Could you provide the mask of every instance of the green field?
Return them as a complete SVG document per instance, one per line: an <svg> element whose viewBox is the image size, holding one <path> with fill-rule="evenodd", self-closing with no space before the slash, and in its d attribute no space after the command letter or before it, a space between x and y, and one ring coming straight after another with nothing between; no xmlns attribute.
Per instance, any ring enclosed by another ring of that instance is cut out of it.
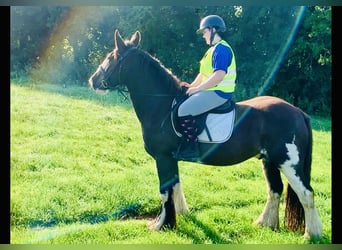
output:
<svg viewBox="0 0 342 250"><path fill-rule="evenodd" d="M177 217L177 229L158 232L149 230L147 225L158 213L160 208L159 184L153 159L145 152L139 123L129 102L115 92L101 97L85 87L69 87L65 88L53 85L35 85L12 83L10 98L10 165L11 187L10 191L11 244L179 244L303 244L312 243L305 240L300 233L287 231L282 222L278 231L253 226L252 223L262 211L267 197L266 186L260 160L253 159L228 167L205 166L200 164L180 162L180 177L191 214ZM315 202L323 223L323 238L317 244L331 244L331 120L326 118L312 117L313 134L314 138L312 174L312 186L315 191ZM284 216L284 203L280 207L280 221Z"/></svg>

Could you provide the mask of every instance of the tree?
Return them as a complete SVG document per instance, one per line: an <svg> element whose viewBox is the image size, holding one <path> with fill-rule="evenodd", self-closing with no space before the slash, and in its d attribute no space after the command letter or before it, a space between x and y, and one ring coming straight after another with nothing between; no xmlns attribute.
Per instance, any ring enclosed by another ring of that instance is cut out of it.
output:
<svg viewBox="0 0 342 250"><path fill-rule="evenodd" d="M292 6L272 6L268 7L248 6L102 6L59 7L11 7L11 76L26 74L34 77L34 81L41 81L59 84L78 84L86 86L88 78L109 51L113 49L114 43L113 38L114 30L118 28L123 37L129 37L138 29L142 34L141 48L153 55L183 81L192 81L199 69L199 61L208 47L203 40L201 35L196 34L201 18L210 14L220 15L226 23L227 27L224 38L229 42L233 49L237 60L237 85L234 99L237 101L265 94L279 96L310 113L330 114L331 96L331 7L312 6L307 8L300 26L293 30L299 14L304 7Z"/></svg>
<svg viewBox="0 0 342 250"><path fill-rule="evenodd" d="M324 115L331 115L331 66L332 62L331 47L331 7L324 7L317 6L308 8L304 20L293 47L288 56L284 64L276 78L273 86L269 91L270 94L285 98L295 105L305 108L306 112Z"/></svg>

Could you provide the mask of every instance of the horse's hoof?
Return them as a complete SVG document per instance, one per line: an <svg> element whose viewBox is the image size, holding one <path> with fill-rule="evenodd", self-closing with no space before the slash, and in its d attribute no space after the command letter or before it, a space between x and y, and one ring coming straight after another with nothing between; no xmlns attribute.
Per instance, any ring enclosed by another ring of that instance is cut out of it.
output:
<svg viewBox="0 0 342 250"><path fill-rule="evenodd" d="M176 225L175 223L164 223L160 220L160 216L159 216L153 220L149 223L148 224L148 228L151 230L159 231L169 229L173 229L177 226Z"/></svg>
<svg viewBox="0 0 342 250"><path fill-rule="evenodd" d="M279 228L279 223L276 221L266 221L260 218L258 219L257 220L253 222L253 225L262 227L266 227L270 228L275 231L276 230Z"/></svg>
<svg viewBox="0 0 342 250"><path fill-rule="evenodd" d="M153 220L148 223L148 228L151 230L153 230L157 231L161 230L161 225L159 224L161 224L159 220L160 219L159 216L157 217Z"/></svg>
<svg viewBox="0 0 342 250"><path fill-rule="evenodd" d="M310 234L307 232L305 232L305 234L303 236L305 240L308 240L314 242L321 240L322 236L321 234Z"/></svg>

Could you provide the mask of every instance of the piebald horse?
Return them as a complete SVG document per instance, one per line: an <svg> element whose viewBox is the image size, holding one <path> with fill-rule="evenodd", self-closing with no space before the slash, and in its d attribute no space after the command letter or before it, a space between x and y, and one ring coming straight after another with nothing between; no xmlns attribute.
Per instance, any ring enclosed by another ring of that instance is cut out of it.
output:
<svg viewBox="0 0 342 250"><path fill-rule="evenodd" d="M320 239L322 235L322 224L317 210L314 203L314 191L310 184L310 177L312 157L312 131L309 116L298 108L279 98L270 96L260 96L235 103L233 124L230 138L222 142L200 142L201 159L198 164L221 166L230 166L247 160L254 156L261 160L265 177L268 187L268 192L266 204L260 216L255 220L255 224L275 229L279 228L279 210L280 198L283 191L283 184L281 178L281 172L287 179L285 218L285 225L291 230L301 230L307 239ZM151 226L154 229L174 228L176 224L176 214L189 212L185 198L180 183L178 164L179 160L175 158L174 154L182 140L180 136L175 129L174 120L172 116L174 99L178 97L186 96L184 88L180 86L180 80L162 65L160 61L138 47L141 39L141 33L137 30L129 40L123 40L117 29L114 33L115 47L106 57L89 79L89 86L98 93L125 87L129 94L136 114L141 124L143 140L146 151L154 158L159 179L161 200L161 211Z"/></svg>

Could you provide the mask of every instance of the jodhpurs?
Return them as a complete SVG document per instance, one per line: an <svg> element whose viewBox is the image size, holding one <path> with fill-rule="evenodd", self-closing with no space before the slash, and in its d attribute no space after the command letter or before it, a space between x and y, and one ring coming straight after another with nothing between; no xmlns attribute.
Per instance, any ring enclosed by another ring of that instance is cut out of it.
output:
<svg viewBox="0 0 342 250"><path fill-rule="evenodd" d="M205 91L200 91L192 95L186 100L181 104L178 110L178 116L186 116L190 115L195 116L203 113L219 106L226 102L228 99L222 97L216 94L215 91L211 90L203 90Z"/></svg>

